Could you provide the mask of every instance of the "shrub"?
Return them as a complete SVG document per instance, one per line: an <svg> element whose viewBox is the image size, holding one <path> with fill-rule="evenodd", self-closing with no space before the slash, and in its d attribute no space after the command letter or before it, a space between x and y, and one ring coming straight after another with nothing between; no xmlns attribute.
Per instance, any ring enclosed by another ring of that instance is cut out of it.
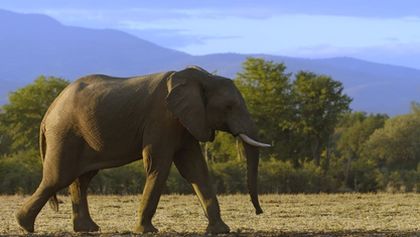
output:
<svg viewBox="0 0 420 237"><path fill-rule="evenodd" d="M378 179L381 183L382 188L388 192L420 192L420 174L419 170L395 170L390 172L388 171L383 171L378 177Z"/></svg>
<svg viewBox="0 0 420 237"><path fill-rule="evenodd" d="M41 160L39 157L38 152L33 150L21 152L2 158L0 161L0 193L5 194L25 194L34 192L38 186L40 182L42 173L41 166Z"/></svg>
<svg viewBox="0 0 420 237"><path fill-rule="evenodd" d="M93 179L89 187L91 192L95 193L106 194L133 194L140 193L142 189L145 182L145 176L141 162L136 161L130 164L116 168L109 169L100 171Z"/></svg>
<svg viewBox="0 0 420 237"><path fill-rule="evenodd" d="M193 191L192 187L189 182L186 181L179 173L177 169L173 166L172 166L166 185L164 192L165 193L170 193L185 194L189 194L193 193Z"/></svg>
<svg viewBox="0 0 420 237"><path fill-rule="evenodd" d="M213 182L215 191L218 193L225 193L229 194L240 193L247 193L246 174L246 170L245 163L242 161L231 160L231 161L220 163L212 163L210 166L211 177Z"/></svg>
<svg viewBox="0 0 420 237"><path fill-rule="evenodd" d="M303 164L302 168L294 168L293 164L289 161L282 161L272 158L267 161L261 162L260 171L260 193L308 193L329 192L336 191L338 186L333 178L328 175L324 175L321 168L317 166L312 162L307 162Z"/></svg>
<svg viewBox="0 0 420 237"><path fill-rule="evenodd" d="M353 162L351 166L351 175L353 179L353 185L352 189L357 192L373 192L377 191L379 186L377 178L379 174L379 171L373 161L362 158Z"/></svg>

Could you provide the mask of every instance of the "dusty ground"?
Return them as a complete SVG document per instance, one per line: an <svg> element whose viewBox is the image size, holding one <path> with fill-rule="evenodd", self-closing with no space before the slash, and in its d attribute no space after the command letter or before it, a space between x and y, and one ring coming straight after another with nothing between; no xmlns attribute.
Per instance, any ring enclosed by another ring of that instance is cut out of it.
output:
<svg viewBox="0 0 420 237"><path fill-rule="evenodd" d="M224 236L420 236L420 194L344 194L330 195L322 194L320 195L261 195L261 202L265 213L256 217L248 196L244 195L219 196L223 219L231 227L232 233ZM71 204L68 196L58 196L64 202L60 206L60 211L56 214L47 206L43 209L36 222L36 236L40 235L59 236L133 236L130 232L137 218L136 213L139 203L139 196L93 196L89 198L92 217L101 227L101 233L95 233L76 234L72 232L71 217ZM195 196L168 195L162 197L154 221L155 226L160 230L159 234L146 236L196 236L203 235L206 227L206 220ZM14 220L14 213L27 197L17 196L0 196L0 235L6 236L23 234Z"/></svg>

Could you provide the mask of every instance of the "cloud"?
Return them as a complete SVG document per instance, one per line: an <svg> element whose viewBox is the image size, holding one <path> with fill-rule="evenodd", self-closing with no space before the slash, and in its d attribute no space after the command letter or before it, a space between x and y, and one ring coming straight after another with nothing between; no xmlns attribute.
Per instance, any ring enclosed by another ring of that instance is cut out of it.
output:
<svg viewBox="0 0 420 237"><path fill-rule="evenodd" d="M46 9L39 9L35 11L58 19L64 23L71 25L75 25L93 27L98 27L111 28L120 26L130 22L146 22L170 19L181 19L191 17L187 13L179 11L164 11L156 9L144 9L140 8L120 9L95 9L63 8L48 8Z"/></svg>
<svg viewBox="0 0 420 237"><path fill-rule="evenodd" d="M241 36L213 36L200 34L195 34L186 29L145 29L127 28L126 31L141 38L169 48L179 48L186 47L189 45L204 45L209 40L218 40L239 39Z"/></svg>
<svg viewBox="0 0 420 237"><path fill-rule="evenodd" d="M400 42L400 39L397 37L384 37L383 40L391 42L396 43Z"/></svg>
<svg viewBox="0 0 420 237"><path fill-rule="evenodd" d="M216 0L188 0L176 1L170 0L148 1L126 0L113 1L93 0L88 1L84 0L60 1L54 0L22 0L18 1L14 0L2 0L2 4L3 8L19 10L26 9L66 9L73 8L84 9L92 11L97 10L121 10L125 11L137 8L164 11L172 9L182 9L186 10L203 9L210 9L221 12L223 11L232 13L239 9L241 16L247 15L251 18L254 14L262 16L259 11L264 11L269 16L281 14L333 15L338 16L372 17L387 18L391 18L409 16L415 16L420 17L419 4L418 0L401 0L397 1L391 0L374 1L358 0L345 1L329 0L319 0L315 1L311 0L284 0L280 1L276 0Z"/></svg>

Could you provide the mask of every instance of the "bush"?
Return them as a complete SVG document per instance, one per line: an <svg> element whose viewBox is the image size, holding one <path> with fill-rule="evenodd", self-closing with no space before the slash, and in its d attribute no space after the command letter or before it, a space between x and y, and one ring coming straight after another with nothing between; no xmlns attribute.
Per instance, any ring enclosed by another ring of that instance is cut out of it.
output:
<svg viewBox="0 0 420 237"><path fill-rule="evenodd" d="M328 192L337 191L338 185L332 177L328 175L324 175L321 168L317 166L312 162L303 164L302 168L294 168L293 164L289 161L280 161L273 158L269 160L261 162L260 169L260 193L311 193Z"/></svg>
<svg viewBox="0 0 420 237"><path fill-rule="evenodd" d="M146 177L142 161L137 161L130 164L123 166L100 171L97 176L93 179L90 185L90 191L99 194L135 194L142 193L146 179ZM176 168L173 165L164 188L163 193L192 194L192 186L181 176Z"/></svg>
<svg viewBox="0 0 420 237"><path fill-rule="evenodd" d="M145 182L145 176L143 166L141 162L137 161L117 168L113 168L100 171L93 179L89 187L90 191L94 193L103 194L136 194L142 192L143 187Z"/></svg>
<svg viewBox="0 0 420 237"><path fill-rule="evenodd" d="M378 182L379 171L373 161L362 158L353 162L351 166L351 173L350 175L353 179L352 185L352 189L357 192L373 192L377 191L380 186Z"/></svg>
<svg viewBox="0 0 420 237"><path fill-rule="evenodd" d="M41 159L40 159L37 151L31 150L7 156L1 159L0 160L0 193L5 194L25 194L34 192L38 186L40 182L42 174Z"/></svg>
<svg viewBox="0 0 420 237"><path fill-rule="evenodd" d="M331 176L323 174L321 168L316 166L312 163L304 163L303 167L298 169L293 166L291 162L287 161L280 161L273 158L266 161L261 160L259 170L259 193L307 193L330 192L336 191L338 188L338 184ZM244 162L236 161L228 161L230 162L218 163L214 163L210 165L212 180L217 193L226 193L230 194L235 193L247 193L246 172L246 165Z"/></svg>
<svg viewBox="0 0 420 237"><path fill-rule="evenodd" d="M390 172L388 171L381 172L377 179L381 182L382 189L388 192L420 192L420 170L418 169L416 170L395 170Z"/></svg>
<svg viewBox="0 0 420 237"><path fill-rule="evenodd" d="M301 193L338 192L344 189L339 185L343 183L343 179L337 176L337 171L332 169L328 173L312 162L304 162L300 168L295 168L290 161L282 161L271 158L266 160L261 160L259 170L259 193ZM420 192L420 164L417 169L407 170L396 170L390 171L385 169L379 170L376 165L367 159L360 159L352 163L349 178L349 191L366 192L374 192L380 190L394 192ZM27 151L4 157L0 159L0 194L29 194L34 192L40 181L42 174L41 160L37 151ZM137 194L142 192L146 178L142 161L137 161L124 166L100 171L93 179L89 187L89 192L97 194ZM210 176L216 192L225 194L248 193L246 178L246 162L242 161L231 160L227 162L209 164ZM192 187L179 173L173 165L163 192L168 193L189 194L193 193ZM62 190L64 194L68 190Z"/></svg>
<svg viewBox="0 0 420 237"><path fill-rule="evenodd" d="M245 162L233 160L230 161L221 163L211 163L210 168L211 176L215 191L218 193L234 194L235 193L247 193L246 175L246 171Z"/></svg>
<svg viewBox="0 0 420 237"><path fill-rule="evenodd" d="M165 193L170 193L185 194L189 194L193 193L193 191L192 187L189 182L186 181L179 173L177 169L173 166L172 166L166 185L164 192Z"/></svg>

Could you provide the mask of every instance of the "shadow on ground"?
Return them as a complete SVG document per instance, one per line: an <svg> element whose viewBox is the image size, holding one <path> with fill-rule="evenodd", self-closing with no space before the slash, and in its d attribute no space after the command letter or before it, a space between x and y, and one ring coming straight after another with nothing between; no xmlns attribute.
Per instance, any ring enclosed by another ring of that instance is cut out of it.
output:
<svg viewBox="0 0 420 237"><path fill-rule="evenodd" d="M420 237L420 231L410 232L375 231L339 231L337 232L232 232L228 234L221 234L216 236L227 237L242 237L251 236L255 237L259 236L264 237ZM154 234L145 234L139 235L128 232L122 233L115 232L113 233L84 233L62 232L57 233L51 233L35 234L37 233L26 235L25 234L19 235L0 235L1 236L22 236L45 237L43 236L54 237L86 236L97 237L133 237L137 236L148 237L171 237L175 236L194 237L205 236L207 237L212 235L201 233L189 233L167 232L160 233Z"/></svg>

